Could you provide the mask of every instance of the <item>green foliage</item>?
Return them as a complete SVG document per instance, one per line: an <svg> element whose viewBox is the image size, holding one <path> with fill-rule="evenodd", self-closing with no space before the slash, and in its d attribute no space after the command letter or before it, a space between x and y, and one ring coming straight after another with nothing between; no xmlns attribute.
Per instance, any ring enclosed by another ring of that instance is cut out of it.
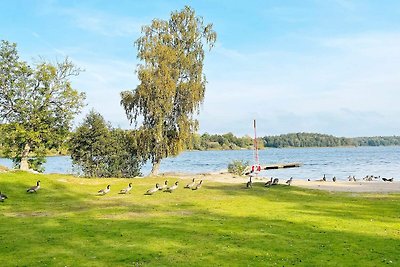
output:
<svg viewBox="0 0 400 267"><path fill-rule="evenodd" d="M198 127L198 122L192 117L199 111L199 107L204 98L206 80L203 71L204 52L203 45L208 44L210 48L215 44L216 34L212 29L212 24L204 25L202 17L197 17L193 9L186 6L183 10L172 12L169 21L154 19L151 24L142 27L142 35L135 43L138 48L138 58L144 62L138 66L137 72L140 83L134 91L125 91L121 93L121 102L131 123L141 121L140 133L144 138L138 139L145 144L139 145L142 156L150 159L153 164L152 173L156 173L161 159L170 156L174 156L180 153Z"/></svg>
<svg viewBox="0 0 400 267"><path fill-rule="evenodd" d="M352 138L354 143L358 146L399 146L400 144L400 136L377 136L373 137L360 137Z"/></svg>
<svg viewBox="0 0 400 267"><path fill-rule="evenodd" d="M190 149L201 150L224 150L247 149L252 149L254 145L254 141L252 137L247 136L241 137L235 137L232 133L222 134L224 135L215 134L211 135L207 133L205 133L200 136L198 134L194 134L193 137L187 147ZM264 143L262 138L257 138L258 146L260 149L264 148Z"/></svg>
<svg viewBox="0 0 400 267"><path fill-rule="evenodd" d="M337 137L330 135L321 134L315 133L292 133L276 136L268 136L264 137L265 145L267 147L327 147L350 146L381 146L400 145L400 136L393 136L363 137L349 138L341 137Z"/></svg>
<svg viewBox="0 0 400 267"><path fill-rule="evenodd" d="M141 164L137 156L137 152L135 143L136 139L133 132L126 131L119 129L114 129L106 123L103 117L98 113L92 110L86 117L83 123L76 130L73 134L70 141L70 149L73 165L82 172L85 177L134 177L140 175L140 168Z"/></svg>
<svg viewBox="0 0 400 267"><path fill-rule="evenodd" d="M16 45L2 40L0 50L0 121L4 122L2 129L4 135L1 141L4 153L7 157L12 158L16 165L25 165L28 161L34 165L28 166L40 171L47 149L58 149L63 143L70 130L71 122L76 114L78 114L83 106L84 94L73 89L69 78L79 75L80 71L67 58L62 62L54 64L44 61L38 63L33 67L29 66L26 62L19 60Z"/></svg>
<svg viewBox="0 0 400 267"><path fill-rule="evenodd" d="M247 166L249 166L249 162L248 161L240 160L233 160L232 162L228 164L228 172L237 175L242 175Z"/></svg>
<svg viewBox="0 0 400 267"><path fill-rule="evenodd" d="M119 189L125 188L132 179L80 179L65 175L35 175L22 172L0 173L1 191L9 197L0 205L0 222L1 236L0 257L3 265L24 266L229 266L400 266L400 257L398 252L399 236L399 226L400 194L340 193L301 189L295 186L278 185L268 189L254 181L252 190L244 190L244 184L227 184L206 182L201 190L194 191L178 188L173 194L161 193L149 197L142 194L162 179L134 179L131 194L118 195ZM40 178L42 187L37 194L28 194L23 190L35 184ZM103 197L95 197L96 192L111 183L111 192ZM179 180L180 184L187 184L191 179Z"/></svg>
<svg viewBox="0 0 400 267"><path fill-rule="evenodd" d="M331 135L320 134L314 133L291 133L277 136L268 136L264 137L265 145L267 147L278 147L276 148L283 147L325 147L348 146L355 146L352 140L348 138L340 137L335 137Z"/></svg>

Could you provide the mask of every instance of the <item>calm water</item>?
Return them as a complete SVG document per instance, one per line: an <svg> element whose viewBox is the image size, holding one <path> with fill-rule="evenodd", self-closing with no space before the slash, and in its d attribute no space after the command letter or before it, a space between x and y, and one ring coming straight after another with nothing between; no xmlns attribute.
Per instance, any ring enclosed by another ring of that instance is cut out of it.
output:
<svg viewBox="0 0 400 267"><path fill-rule="evenodd" d="M324 173L329 178L335 176L340 180L345 180L349 174L360 178L369 175L400 178L400 147L352 147L350 148L319 148L267 149L259 151L259 157L261 165L266 164L293 162L300 162L304 164L299 168L272 170L259 174L262 176L269 176L285 178L292 176L299 179L320 179ZM245 160L252 163L254 157L252 150L239 150L235 151L195 151L185 152L174 158L163 159L160 168L160 172L175 172L198 173L214 172L228 169L227 166L232 160ZM71 159L65 155L60 157L49 157L45 166L47 173L72 173ZM0 158L0 164L10 167L13 165L10 160ZM150 170L150 165L148 164L142 168L142 173L146 175Z"/></svg>

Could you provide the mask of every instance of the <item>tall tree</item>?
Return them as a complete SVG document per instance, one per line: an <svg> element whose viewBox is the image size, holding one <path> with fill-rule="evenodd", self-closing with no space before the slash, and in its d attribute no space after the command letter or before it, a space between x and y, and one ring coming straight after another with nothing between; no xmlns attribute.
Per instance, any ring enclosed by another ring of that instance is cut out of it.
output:
<svg viewBox="0 0 400 267"><path fill-rule="evenodd" d="M179 154L191 136L198 129L198 122L194 119L194 115L198 114L200 105L203 101L205 92L206 78L203 72L203 63L205 55L203 45L208 44L210 49L214 46L216 39L216 34L211 24L204 25L203 18L196 15L194 10L187 6L183 10L172 12L169 21L154 19L150 25L142 27L142 36L136 40L135 44L138 49L137 57L144 63L138 65L137 73L140 84L132 91L125 91L121 93L121 104L125 109L128 119L138 125L138 121L143 122L139 129L141 137L138 145L142 152L154 164L150 175L157 175L161 159Z"/></svg>
<svg viewBox="0 0 400 267"><path fill-rule="evenodd" d="M6 135L3 140L6 156L12 158L15 164L20 166L20 169L27 170L32 167L37 168L43 163L46 150L59 147L64 141L70 130L71 123L74 117L82 108L85 95L72 88L70 78L78 75L81 71L67 58L61 62L54 64L43 60L32 67L23 61L19 60L16 44L2 40L0 50L0 119L4 124L4 131Z"/></svg>

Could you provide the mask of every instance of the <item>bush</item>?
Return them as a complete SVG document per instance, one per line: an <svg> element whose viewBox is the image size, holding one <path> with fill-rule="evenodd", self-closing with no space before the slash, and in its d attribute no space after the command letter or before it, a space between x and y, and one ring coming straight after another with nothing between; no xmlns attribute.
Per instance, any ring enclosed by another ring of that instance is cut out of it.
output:
<svg viewBox="0 0 400 267"><path fill-rule="evenodd" d="M248 161L240 160L233 160L228 166L228 172L237 175L242 175L245 169L249 164L249 162Z"/></svg>
<svg viewBox="0 0 400 267"><path fill-rule="evenodd" d="M87 116L84 121L73 134L69 143L69 147L74 168L78 172L82 174L86 177L118 177L126 178L141 175L140 170L142 163L137 154L135 133L131 131L127 131L120 129L114 129L106 123L102 116L98 113L91 111Z"/></svg>

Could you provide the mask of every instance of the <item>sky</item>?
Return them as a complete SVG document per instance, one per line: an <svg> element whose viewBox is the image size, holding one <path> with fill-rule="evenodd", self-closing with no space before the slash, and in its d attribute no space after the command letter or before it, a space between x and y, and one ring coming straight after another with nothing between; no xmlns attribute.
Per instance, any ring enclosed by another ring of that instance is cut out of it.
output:
<svg viewBox="0 0 400 267"><path fill-rule="evenodd" d="M1 0L0 5L0 39L15 42L21 59L28 62L35 62L41 57L54 62L63 60L66 56L85 71L72 80L74 88L87 94L86 105L81 115L76 118L75 125L79 125L87 113L93 108L115 127L132 129L120 102L120 92L135 89L139 82L135 70L140 61L136 58L137 52L134 42L141 34L141 26L150 24L154 18L168 20L172 11L180 10L186 5L192 6L198 16L202 16L205 23L212 23L217 35L216 47L205 54L204 69L207 80L205 98L197 118L200 124L199 133L222 134L230 132L238 136L253 135L253 119L257 120L257 136L276 135L297 132L313 132L347 137L400 135L400 1L336 0L286 0L280 1L256 0L238 1L232 0L164 1L119 0L113 1Z"/></svg>

